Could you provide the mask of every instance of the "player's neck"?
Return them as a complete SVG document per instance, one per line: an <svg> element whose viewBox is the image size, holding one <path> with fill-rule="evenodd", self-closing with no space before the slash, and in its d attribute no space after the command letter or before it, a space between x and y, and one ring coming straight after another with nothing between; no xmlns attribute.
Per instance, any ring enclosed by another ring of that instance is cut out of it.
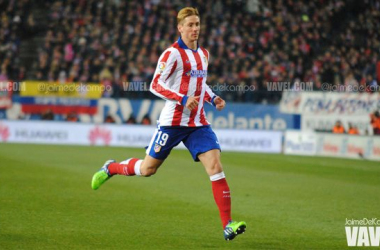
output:
<svg viewBox="0 0 380 250"><path fill-rule="evenodd" d="M193 49L191 50L196 50L197 48L197 40L192 41L188 40L182 38L182 40L188 48Z"/></svg>

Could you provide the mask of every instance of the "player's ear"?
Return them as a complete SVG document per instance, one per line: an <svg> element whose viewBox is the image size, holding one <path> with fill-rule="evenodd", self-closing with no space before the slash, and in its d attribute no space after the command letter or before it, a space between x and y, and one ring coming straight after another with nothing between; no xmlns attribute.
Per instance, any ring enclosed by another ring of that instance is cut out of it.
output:
<svg viewBox="0 0 380 250"><path fill-rule="evenodd" d="M178 24L177 26L179 33L182 33L183 26L181 25L183 24Z"/></svg>

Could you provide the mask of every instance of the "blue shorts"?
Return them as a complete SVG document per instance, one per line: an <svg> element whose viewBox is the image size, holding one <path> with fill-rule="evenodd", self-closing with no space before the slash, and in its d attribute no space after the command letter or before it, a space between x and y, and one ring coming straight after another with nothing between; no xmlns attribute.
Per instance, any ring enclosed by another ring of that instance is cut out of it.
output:
<svg viewBox="0 0 380 250"><path fill-rule="evenodd" d="M152 138L150 144L147 148L146 153L152 157L156 159L163 160L167 158L173 148L179 144L181 140L190 152L195 162L199 161L198 155L204 153L213 149L217 149L221 150L217 137L213 131L210 126L194 127L170 127L166 126L157 128L155 133Z"/></svg>

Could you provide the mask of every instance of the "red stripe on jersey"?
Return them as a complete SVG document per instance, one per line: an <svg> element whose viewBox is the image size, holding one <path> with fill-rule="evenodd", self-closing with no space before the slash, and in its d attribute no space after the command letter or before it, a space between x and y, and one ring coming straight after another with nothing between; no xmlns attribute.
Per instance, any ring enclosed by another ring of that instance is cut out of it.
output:
<svg viewBox="0 0 380 250"><path fill-rule="evenodd" d="M212 98L211 97L207 92L206 90L205 93L204 100L211 103Z"/></svg>
<svg viewBox="0 0 380 250"><path fill-rule="evenodd" d="M198 107L191 111L189 120L188 125L190 127L195 127L195 117L198 110ZM200 96L201 92L203 78L199 77L198 76L197 81L196 90L194 95L196 96ZM203 68L200 56L199 56L198 52L193 52L193 54L197 64L197 70L203 70Z"/></svg>
<svg viewBox="0 0 380 250"><path fill-rule="evenodd" d="M167 51L164 55L161 61L159 62L165 62L166 63L171 53L171 51Z"/></svg>
<svg viewBox="0 0 380 250"><path fill-rule="evenodd" d="M188 73L191 69L191 64L185 51L185 50L179 47L178 43L176 43L172 46L179 50L181 57L183 65L183 72L180 86L179 93L184 94L182 95L187 95L190 79L190 74L185 74ZM179 126L181 123L184 106L177 104L174 112L172 122L172 126Z"/></svg>
<svg viewBox="0 0 380 250"><path fill-rule="evenodd" d="M174 63L172 68L171 71L166 79L167 81L169 79L172 74L173 74L177 66L177 61L174 62L176 63Z"/></svg>
<svg viewBox="0 0 380 250"><path fill-rule="evenodd" d="M157 74L153 81L153 85L152 88L160 94L164 96L168 99L176 100L177 101L181 101L182 99L182 97L171 91L165 89L158 84L158 79L160 78L161 74ZM167 51L164 55L160 62L164 62L166 63L170 55L171 51ZM176 68L177 62L175 62L171 71L168 78L169 78Z"/></svg>
<svg viewBox="0 0 380 250"><path fill-rule="evenodd" d="M205 115L204 108L203 106L200 112L200 123L203 125L209 125L209 124L206 120Z"/></svg>

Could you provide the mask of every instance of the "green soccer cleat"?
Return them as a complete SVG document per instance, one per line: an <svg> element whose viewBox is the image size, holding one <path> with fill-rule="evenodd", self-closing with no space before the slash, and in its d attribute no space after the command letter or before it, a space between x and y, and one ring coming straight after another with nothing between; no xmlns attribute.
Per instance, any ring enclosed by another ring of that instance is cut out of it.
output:
<svg viewBox="0 0 380 250"><path fill-rule="evenodd" d="M226 241L232 240L239 234L241 234L245 232L246 228L246 222L242 221L240 222L230 221L226 226L224 230L224 237Z"/></svg>
<svg viewBox="0 0 380 250"><path fill-rule="evenodd" d="M107 160L101 169L93 175L92 181L91 185L93 190L97 190L99 187L109 179L113 176L109 173L109 172L108 168L109 164L116 162L113 160Z"/></svg>

